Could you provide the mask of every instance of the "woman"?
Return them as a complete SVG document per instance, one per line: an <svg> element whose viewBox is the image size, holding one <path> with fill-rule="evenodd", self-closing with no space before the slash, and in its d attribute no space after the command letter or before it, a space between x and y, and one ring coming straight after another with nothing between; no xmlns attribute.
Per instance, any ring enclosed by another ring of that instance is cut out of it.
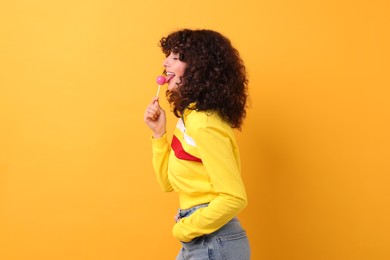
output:
<svg viewBox="0 0 390 260"><path fill-rule="evenodd" d="M248 204L245 188L241 178L239 153L233 129L241 129L246 112L247 86L248 82L244 65L237 51L226 37L212 30L194 30L184 29L172 33L160 40L160 45L166 57L163 63L168 84L167 97L175 116L179 118L171 143L167 141L165 112L160 106L156 96L147 107L143 119L152 132L153 165L158 181L164 191L174 191L178 193L180 206L172 232L175 237L183 243L177 259L230 259L234 260L249 259L250 251L247 236L236 216Z"/></svg>

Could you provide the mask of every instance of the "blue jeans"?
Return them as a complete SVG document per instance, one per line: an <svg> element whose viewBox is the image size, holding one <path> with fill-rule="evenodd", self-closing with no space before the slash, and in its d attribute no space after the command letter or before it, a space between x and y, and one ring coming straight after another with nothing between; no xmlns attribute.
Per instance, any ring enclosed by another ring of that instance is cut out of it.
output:
<svg viewBox="0 0 390 260"><path fill-rule="evenodd" d="M250 260L250 251L249 242L245 231L237 218L234 218L218 230L212 233L198 237L187 243L181 241L182 247L176 259L177 260ZM177 219L187 217L201 207L207 207L207 204L203 204L186 210L179 210L177 217Z"/></svg>

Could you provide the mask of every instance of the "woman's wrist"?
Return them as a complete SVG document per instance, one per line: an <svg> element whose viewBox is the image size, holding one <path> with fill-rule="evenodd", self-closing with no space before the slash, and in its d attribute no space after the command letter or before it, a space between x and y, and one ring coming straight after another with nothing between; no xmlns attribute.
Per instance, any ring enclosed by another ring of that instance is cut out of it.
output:
<svg viewBox="0 0 390 260"><path fill-rule="evenodd" d="M159 139L165 135L165 132L161 133L153 133L153 135L152 135L154 139Z"/></svg>

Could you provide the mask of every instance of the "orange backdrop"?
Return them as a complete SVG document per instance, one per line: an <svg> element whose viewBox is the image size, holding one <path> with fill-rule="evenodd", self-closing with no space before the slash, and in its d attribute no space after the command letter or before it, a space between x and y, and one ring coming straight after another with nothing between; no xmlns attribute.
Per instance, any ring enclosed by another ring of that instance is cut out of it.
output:
<svg viewBox="0 0 390 260"><path fill-rule="evenodd" d="M0 11L0 260L66 260L174 259L180 245L170 234L177 205L176 195L160 192L151 167L150 133L143 121L143 110L156 91L155 77L162 71L161 63L164 57L157 46L160 37L178 28L210 28L224 33L240 51L246 63L250 80L250 109L242 132L237 132L242 155L243 177L247 187L249 204L240 217L247 230L255 260L390 259L390 174L389 36L389 1L311 1L307 0L245 1L113 1L109 0L27 1L3 1ZM170 132L175 124L175 118L169 115Z"/></svg>

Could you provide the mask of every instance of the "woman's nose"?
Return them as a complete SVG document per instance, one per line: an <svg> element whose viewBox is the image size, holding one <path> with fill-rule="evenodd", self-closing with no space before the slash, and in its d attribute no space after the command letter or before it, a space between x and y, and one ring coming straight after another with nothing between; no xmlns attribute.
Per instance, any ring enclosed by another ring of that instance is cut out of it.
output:
<svg viewBox="0 0 390 260"><path fill-rule="evenodd" d="M169 66L168 59L167 57L163 62L162 64L164 68L165 67Z"/></svg>

